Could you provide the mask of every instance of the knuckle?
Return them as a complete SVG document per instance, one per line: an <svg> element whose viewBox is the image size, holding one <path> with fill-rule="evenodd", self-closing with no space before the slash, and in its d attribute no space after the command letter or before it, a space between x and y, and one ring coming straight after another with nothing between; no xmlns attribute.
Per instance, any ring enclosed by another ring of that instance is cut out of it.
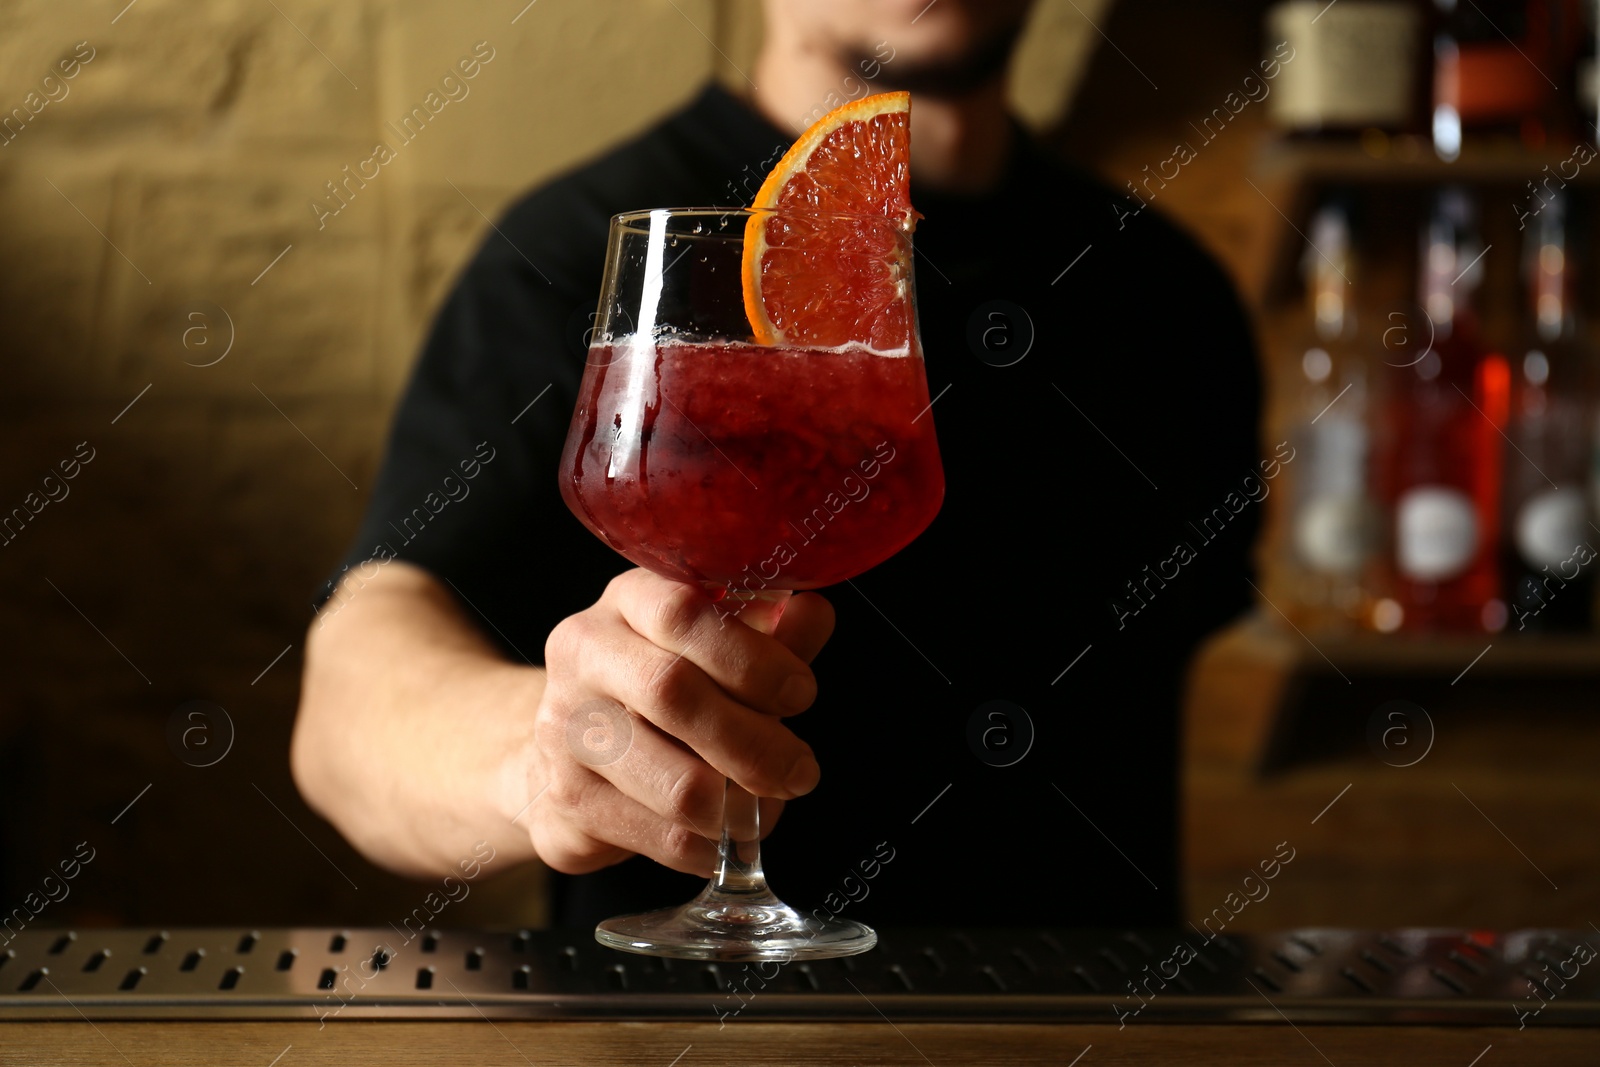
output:
<svg viewBox="0 0 1600 1067"><path fill-rule="evenodd" d="M776 660L751 647L751 643L742 642L735 638L721 642L719 650L719 678L726 678L725 685L735 693L749 698L763 696L763 690L770 695L773 685L771 675L777 672Z"/></svg>
<svg viewBox="0 0 1600 1067"><path fill-rule="evenodd" d="M553 680L583 680L592 681L605 678L616 655L617 628L607 626L599 608L592 608L563 619L552 631L546 643L546 668Z"/></svg>
<svg viewBox="0 0 1600 1067"><path fill-rule="evenodd" d="M662 848L666 855L682 862L692 857L702 846L703 838L695 829L678 822L664 824L662 835Z"/></svg>
<svg viewBox="0 0 1600 1067"><path fill-rule="evenodd" d="M568 713L564 734L564 743L569 754L580 763L591 768L599 768L615 763L625 757L632 746L634 737L633 716L621 703L604 696L584 700Z"/></svg>
<svg viewBox="0 0 1600 1067"><path fill-rule="evenodd" d="M566 712L551 700L542 700L536 709L532 724L535 738L540 741L563 734Z"/></svg>
<svg viewBox="0 0 1600 1067"><path fill-rule="evenodd" d="M604 858L612 849L583 836L566 833L549 833L541 841L535 840L535 848L545 865L562 874L575 875L589 873L604 865Z"/></svg>
<svg viewBox="0 0 1600 1067"><path fill-rule="evenodd" d="M571 661L583 644L583 634L588 624L585 612L565 617L553 627L546 640L545 647L545 665L565 664Z"/></svg>
<svg viewBox="0 0 1600 1067"><path fill-rule="evenodd" d="M649 623L658 635L668 639L678 647L685 647L691 639L709 607L706 597L693 587L675 582L671 587L660 594L652 602Z"/></svg>
<svg viewBox="0 0 1600 1067"><path fill-rule="evenodd" d="M689 768L670 783L666 792L667 801L681 817L691 824L713 823L721 817L721 793L724 788L724 780L704 765Z"/></svg>
<svg viewBox="0 0 1600 1067"><path fill-rule="evenodd" d="M589 790L586 773L574 768L568 763L559 760L552 768L547 787L552 804L557 810L567 813L581 810Z"/></svg>
<svg viewBox="0 0 1600 1067"><path fill-rule="evenodd" d="M657 718L674 713L688 705L693 700L695 667L683 657L664 654L651 660L644 665L640 692L647 707Z"/></svg>
<svg viewBox="0 0 1600 1067"><path fill-rule="evenodd" d="M628 588L636 583L641 573L636 567L620 572L610 579L607 583L600 599L600 603L615 602L623 598Z"/></svg>
<svg viewBox="0 0 1600 1067"><path fill-rule="evenodd" d="M559 842L546 837L542 839L536 837L534 842L535 848L544 864L553 870L566 875L575 875L585 873L588 869L583 857L575 850Z"/></svg>

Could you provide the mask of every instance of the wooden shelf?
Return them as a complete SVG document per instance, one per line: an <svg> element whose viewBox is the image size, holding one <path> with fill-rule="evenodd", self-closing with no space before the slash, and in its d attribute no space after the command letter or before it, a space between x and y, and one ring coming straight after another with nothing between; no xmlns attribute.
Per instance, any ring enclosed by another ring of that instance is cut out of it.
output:
<svg viewBox="0 0 1600 1067"><path fill-rule="evenodd" d="M1295 766L1343 756L1364 744L1370 718L1390 701L1404 700L1424 709L1433 719L1471 717L1512 722L1529 715L1593 718L1600 705L1600 637L1593 635L1465 635L1457 636L1300 634L1273 616L1255 613L1217 636L1207 647L1197 668L1210 691L1204 737L1195 738L1205 752L1267 776Z"/></svg>
<svg viewBox="0 0 1600 1067"><path fill-rule="evenodd" d="M1186 701L1183 762L1184 862L1187 914L1203 917L1232 891L1268 843L1288 840L1301 850L1292 889L1251 907L1239 921L1267 928L1289 921L1330 925L1558 925L1587 922L1600 908L1600 839L1571 829L1600 822L1593 770L1600 758L1600 642L1589 636L1515 639L1511 635L1444 638L1300 635L1282 624L1254 617L1219 634L1196 660ZM1395 699L1414 702L1398 720L1390 717ZM1309 642L1314 641L1338 667L1337 672Z"/></svg>
<svg viewBox="0 0 1600 1067"><path fill-rule="evenodd" d="M1356 142L1275 140L1264 143L1257 162L1257 173L1270 180L1294 183L1366 185L1435 185L1451 183L1520 185L1540 175L1547 165L1553 174L1577 173L1566 180L1568 185L1589 186L1600 185L1600 158L1583 165L1573 158L1574 148L1530 150L1515 142L1468 143L1457 161L1440 160L1427 140L1415 137L1390 138L1388 153L1377 158Z"/></svg>
<svg viewBox="0 0 1600 1067"><path fill-rule="evenodd" d="M1238 627L1246 647L1255 646L1260 657L1276 662L1292 662L1295 672L1345 674L1353 679L1402 676L1426 680L1440 678L1452 680L1470 667L1470 676L1535 682L1549 678L1600 680L1600 636L1589 634L1521 634L1437 635L1353 633L1349 634L1299 633L1264 615L1253 615Z"/></svg>
<svg viewBox="0 0 1600 1067"><path fill-rule="evenodd" d="M1305 251L1310 214L1326 193L1336 190L1352 198L1364 220L1363 286L1371 292L1373 280L1383 275L1387 285L1381 303L1390 310L1406 305L1416 234L1431 190L1449 184L1463 184L1478 189L1484 240L1508 249L1521 242L1518 214L1538 215L1540 201L1526 183L1531 181L1544 197L1545 168L1558 179L1548 184L1555 189L1562 175L1571 173L1564 186L1584 199L1600 188L1600 157L1580 165L1573 157L1573 148L1530 150L1515 141L1472 142L1465 146L1460 158L1449 163L1438 158L1427 140L1416 137L1395 137L1386 156L1377 159L1355 141L1264 140L1257 149L1251 168L1254 182L1285 219L1270 242L1261 294L1267 309L1298 298L1298 264ZM1497 286L1516 275L1514 267L1499 264L1498 259L1485 269L1502 271ZM1397 254L1406 267L1396 273L1389 264Z"/></svg>

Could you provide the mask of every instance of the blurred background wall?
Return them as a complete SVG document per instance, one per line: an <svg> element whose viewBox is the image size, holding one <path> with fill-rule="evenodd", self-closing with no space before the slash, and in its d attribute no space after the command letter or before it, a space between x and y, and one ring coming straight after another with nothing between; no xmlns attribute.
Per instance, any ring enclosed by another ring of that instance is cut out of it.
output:
<svg viewBox="0 0 1600 1067"><path fill-rule="evenodd" d="M434 0L111 0L12 0L0 5L0 116L20 106L64 57L79 62L66 93L13 127L0 159L0 509L22 504L65 459L93 457L0 551L0 900L18 900L82 840L97 851L91 869L47 921L155 923L399 921L427 889L373 869L298 801L285 760L311 596L357 526L392 408L433 310L494 216L519 192L655 121L713 77L741 85L761 30L753 0L513 0L465 5ZM1508 753L1492 713L1447 734L1426 768L1403 780L1365 753L1326 760L1300 776L1261 776L1254 747L1273 712L1272 649L1230 653L1225 645L1201 669L1190 719L1190 910L1202 916L1283 836L1326 846L1291 904L1283 893L1236 926L1410 922L1579 923L1594 886L1555 898L1447 788L1449 781L1485 782L1512 834L1540 856L1563 855L1558 880L1594 872L1594 849L1550 821L1590 800L1595 738L1560 727L1535 728L1521 754ZM1122 186L1226 93L1260 58L1261 1L1041 0L1013 74L1014 106L1054 146ZM1159 203L1222 259L1270 342L1269 296L1296 203L1294 177L1260 172L1267 119L1253 107L1175 181ZM463 58L477 58L478 74L333 215L330 191ZM482 881L442 922L536 925L544 915L538 870ZM1315 828L1301 825L1345 783L1362 784Z"/></svg>

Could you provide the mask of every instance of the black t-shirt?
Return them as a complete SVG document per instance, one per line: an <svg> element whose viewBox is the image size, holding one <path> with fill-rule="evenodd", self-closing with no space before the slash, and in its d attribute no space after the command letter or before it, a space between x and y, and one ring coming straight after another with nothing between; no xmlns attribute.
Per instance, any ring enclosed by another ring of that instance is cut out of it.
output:
<svg viewBox="0 0 1600 1067"><path fill-rule="evenodd" d="M926 363L948 488L940 516L909 548L848 584L823 591L837 609L837 631L815 664L821 695L792 727L814 747L824 774L817 790L788 805L763 854L775 891L803 912L821 908L882 925L1159 925L1178 920L1177 759L1181 677L1197 641L1248 605L1249 551L1265 491L1256 436L1260 386L1246 317L1218 265L1167 221L1051 158L1019 132L1002 184L982 197L943 196L915 186L917 288ZM791 137L715 86L645 134L519 200L489 234L440 311L401 404L370 508L345 565L393 554L445 578L509 656L539 664L549 629L596 600L609 578L629 566L571 516L557 490L557 466L584 365L585 336L597 303L610 215L646 207L746 204ZM688 900L701 881L638 858L589 876L555 878L555 921L574 924Z"/></svg>

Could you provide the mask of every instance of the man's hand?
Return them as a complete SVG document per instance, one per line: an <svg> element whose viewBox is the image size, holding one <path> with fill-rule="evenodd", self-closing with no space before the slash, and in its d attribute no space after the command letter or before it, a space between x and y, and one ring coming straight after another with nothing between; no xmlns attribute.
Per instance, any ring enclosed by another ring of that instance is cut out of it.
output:
<svg viewBox="0 0 1600 1067"><path fill-rule="evenodd" d="M544 692L535 716L527 777L531 802L520 819L544 863L564 873L586 873L639 853L681 871L709 877L715 862L726 778L760 798L762 833L769 831L785 800L813 790L821 772L810 750L781 720L809 708L817 692L809 665L833 631L834 614L826 599L811 593L790 598L771 637L723 613L698 589L635 568L613 579L596 605L564 620L548 636Z"/></svg>
<svg viewBox="0 0 1600 1067"><path fill-rule="evenodd" d="M781 721L809 705L817 691L808 665L833 631L833 609L815 593L790 598L771 637L734 618L723 621L707 596L639 569L615 578L596 605L563 621L548 637L546 668L508 661L447 585L420 567L397 561L347 576L309 630L302 697L291 752L294 775L304 797L372 861L404 874L428 878L450 870L474 841L486 840L511 864L537 857L558 871L592 871L638 852L680 870L709 876L715 859L725 775L762 798L762 829L770 828L784 800L812 789L820 773L809 749Z"/></svg>

